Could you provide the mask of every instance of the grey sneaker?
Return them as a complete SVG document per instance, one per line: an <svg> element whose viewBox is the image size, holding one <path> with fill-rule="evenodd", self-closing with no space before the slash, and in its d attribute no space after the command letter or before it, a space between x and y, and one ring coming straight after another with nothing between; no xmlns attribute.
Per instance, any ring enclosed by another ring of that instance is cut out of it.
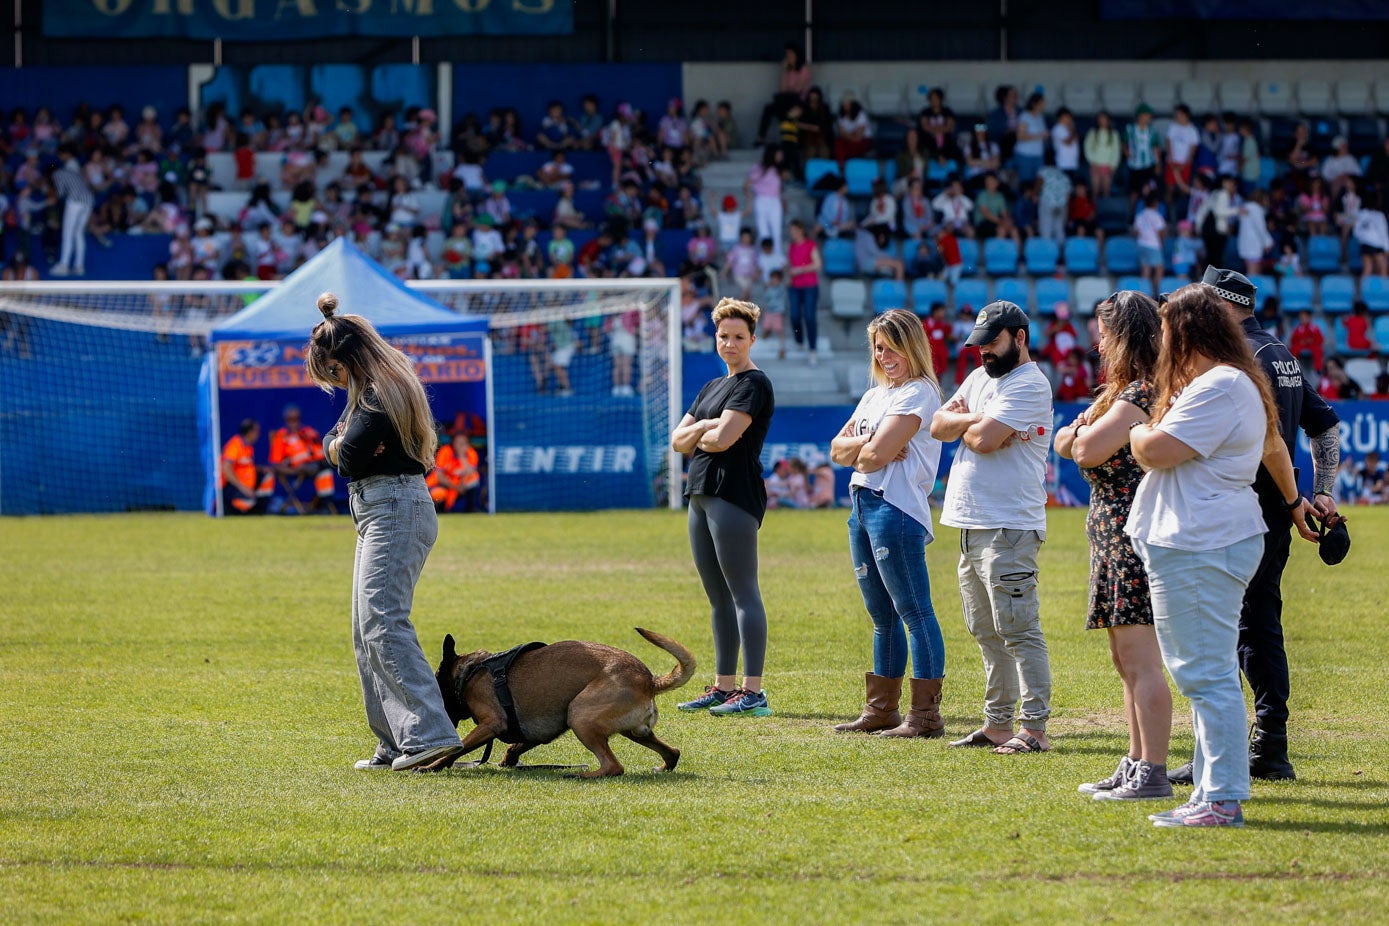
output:
<svg viewBox="0 0 1389 926"><path fill-rule="evenodd" d="M1108 791L1097 792L1093 795L1093 800L1132 801L1165 798L1172 797L1173 791L1168 779L1165 766L1160 766L1144 761L1140 761L1134 764L1128 780L1118 787Z"/></svg>
<svg viewBox="0 0 1389 926"><path fill-rule="evenodd" d="M392 769L392 760L383 757L379 755L374 755L369 759L358 760L354 765L355 770L374 771L388 771Z"/></svg>
<svg viewBox="0 0 1389 926"><path fill-rule="evenodd" d="M436 770L448 767L464 750L462 745L460 743L429 748L415 753L400 756L391 763L392 771L405 771L418 770L423 771Z"/></svg>
<svg viewBox="0 0 1389 926"><path fill-rule="evenodd" d="M1121 759L1115 772L1107 778L1094 782L1081 783L1077 790L1081 793L1094 795L1099 793L1112 791L1124 784L1136 764L1130 756L1126 755Z"/></svg>

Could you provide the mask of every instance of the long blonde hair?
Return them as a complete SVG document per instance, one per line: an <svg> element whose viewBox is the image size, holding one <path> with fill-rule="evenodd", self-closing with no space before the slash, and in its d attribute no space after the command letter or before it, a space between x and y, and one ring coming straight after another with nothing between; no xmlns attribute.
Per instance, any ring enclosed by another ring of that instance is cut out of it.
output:
<svg viewBox="0 0 1389 926"><path fill-rule="evenodd" d="M356 315L335 315L339 300L333 293L323 293L317 301L325 320L313 328L306 354L305 365L310 379L330 394L339 384L328 368L335 362L343 364L348 372L347 400L349 413L361 409L384 412L398 434L406 454L428 468L434 465L438 439L426 393L412 362L403 352L389 344L364 317ZM369 386L374 396L368 395Z"/></svg>
<svg viewBox="0 0 1389 926"><path fill-rule="evenodd" d="M906 359L909 370L909 379L925 379L940 393L940 385L933 363L930 348L921 322L913 313L903 309L893 309L874 318L867 326L867 331L870 348L870 376L876 385L887 386L890 382L873 349L875 336L881 336L889 348Z"/></svg>

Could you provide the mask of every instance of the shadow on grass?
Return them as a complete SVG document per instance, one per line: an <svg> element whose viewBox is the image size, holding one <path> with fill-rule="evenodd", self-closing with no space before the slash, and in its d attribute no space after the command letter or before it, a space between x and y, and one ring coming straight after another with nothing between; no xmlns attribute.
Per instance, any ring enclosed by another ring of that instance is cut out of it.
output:
<svg viewBox="0 0 1389 926"><path fill-rule="evenodd" d="M1382 823L1347 821L1262 821L1255 818L1246 820L1247 829L1282 831L1302 833L1331 833L1348 835L1383 836L1389 829Z"/></svg>
<svg viewBox="0 0 1389 926"><path fill-rule="evenodd" d="M517 776L527 779L560 781L567 780L599 781L608 780L620 780L635 784L641 783L647 786L685 781L697 780L702 776L679 769L668 772L645 766L626 766L624 775L605 779L578 779L577 774L595 767L591 765L576 765L542 764L506 767L491 763L480 766L456 767L435 774L450 778L474 778L502 780Z"/></svg>

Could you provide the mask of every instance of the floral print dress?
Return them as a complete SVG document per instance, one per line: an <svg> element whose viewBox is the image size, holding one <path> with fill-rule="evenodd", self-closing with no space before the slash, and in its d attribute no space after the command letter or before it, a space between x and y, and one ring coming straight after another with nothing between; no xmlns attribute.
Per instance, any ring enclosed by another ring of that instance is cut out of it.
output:
<svg viewBox="0 0 1389 926"><path fill-rule="evenodd" d="M1147 574L1124 531L1136 490L1144 475L1127 442L1107 460L1093 469L1080 469L1092 489L1086 524L1091 560L1091 575L1087 630L1128 625L1153 625L1153 619ZM1133 381L1115 399L1130 402L1146 413L1150 412L1152 401L1152 385L1143 381Z"/></svg>

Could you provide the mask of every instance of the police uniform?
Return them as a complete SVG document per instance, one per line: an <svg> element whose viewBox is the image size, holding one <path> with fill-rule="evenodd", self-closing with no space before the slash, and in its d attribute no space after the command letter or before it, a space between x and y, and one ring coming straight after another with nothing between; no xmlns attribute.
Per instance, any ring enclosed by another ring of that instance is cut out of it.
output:
<svg viewBox="0 0 1389 926"><path fill-rule="evenodd" d="M1238 654L1241 668L1253 692L1257 728L1251 750L1252 771L1257 777L1292 778L1294 773L1286 755L1286 728L1288 716L1289 676L1281 623L1281 578L1290 554L1292 519L1283 496L1267 469L1261 465L1254 484L1267 528L1263 557L1246 590L1239 622ZM1273 388L1280 434L1293 460L1299 428L1312 438L1338 426L1339 416L1302 376L1300 364L1287 348L1251 315L1242 320L1242 329L1255 356ZM1202 281L1213 286L1222 299L1253 311L1256 288L1242 274L1210 267Z"/></svg>

